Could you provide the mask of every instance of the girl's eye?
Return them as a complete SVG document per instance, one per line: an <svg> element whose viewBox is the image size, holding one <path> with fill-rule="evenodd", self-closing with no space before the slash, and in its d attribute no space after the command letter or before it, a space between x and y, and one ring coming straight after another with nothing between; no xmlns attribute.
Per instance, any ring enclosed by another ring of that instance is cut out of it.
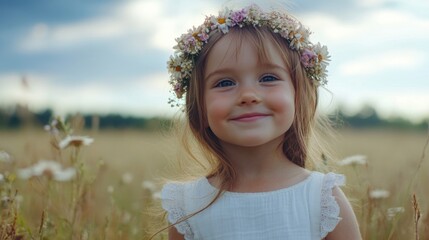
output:
<svg viewBox="0 0 429 240"><path fill-rule="evenodd" d="M218 82L214 87L228 87L233 86L236 84L233 81L229 80L222 80Z"/></svg>
<svg viewBox="0 0 429 240"><path fill-rule="evenodd" d="M261 82L270 82L274 81L279 80L277 77L270 75L266 75L262 77L260 81Z"/></svg>

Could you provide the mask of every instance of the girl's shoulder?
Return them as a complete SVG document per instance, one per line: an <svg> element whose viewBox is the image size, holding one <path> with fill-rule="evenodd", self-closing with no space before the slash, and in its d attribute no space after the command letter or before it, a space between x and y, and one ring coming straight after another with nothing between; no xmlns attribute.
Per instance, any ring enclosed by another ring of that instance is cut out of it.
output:
<svg viewBox="0 0 429 240"><path fill-rule="evenodd" d="M161 191L161 201L162 207L167 213L168 222L172 224L177 223L175 226L179 233L185 236L185 239L193 239L193 234L192 229L188 221L183 220L192 213L199 210L210 202L215 193L206 187L208 186L203 182L207 179L203 177L191 181L179 182L169 182L164 185Z"/></svg>
<svg viewBox="0 0 429 240"><path fill-rule="evenodd" d="M169 182L164 185L161 192L162 207L169 212L172 210L179 210L185 214L196 210L208 202L214 197L216 193L207 183L207 179L205 177L201 177L196 179L188 181L180 182Z"/></svg>
<svg viewBox="0 0 429 240"><path fill-rule="evenodd" d="M209 190L205 184L207 180L205 177L202 177L191 180L185 181L172 181L165 183L161 191L161 195L163 199L172 197L177 198L186 194L186 195L198 193L202 191L206 192L206 190Z"/></svg>
<svg viewBox="0 0 429 240"><path fill-rule="evenodd" d="M341 219L340 214L340 207L333 193L334 188L337 188L345 184L345 177L344 175L331 172L327 173L314 172L312 173L313 179L313 187L318 189L313 189L313 192L318 193L313 196L314 205L321 210L317 211L320 215L320 229L322 238L326 237L328 233L333 231Z"/></svg>

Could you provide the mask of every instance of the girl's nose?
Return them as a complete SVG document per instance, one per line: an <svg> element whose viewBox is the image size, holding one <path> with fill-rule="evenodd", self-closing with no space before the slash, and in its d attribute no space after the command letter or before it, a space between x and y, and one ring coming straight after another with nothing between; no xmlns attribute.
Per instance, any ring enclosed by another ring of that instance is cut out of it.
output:
<svg viewBox="0 0 429 240"><path fill-rule="evenodd" d="M240 105L256 104L262 101L261 97L257 91L254 87L248 86L246 87L244 87L240 92L240 97L239 101Z"/></svg>

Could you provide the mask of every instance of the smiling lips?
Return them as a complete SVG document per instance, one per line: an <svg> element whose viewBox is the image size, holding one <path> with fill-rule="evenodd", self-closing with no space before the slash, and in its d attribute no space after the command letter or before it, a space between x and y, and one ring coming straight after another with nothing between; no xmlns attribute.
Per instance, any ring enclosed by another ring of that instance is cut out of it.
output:
<svg viewBox="0 0 429 240"><path fill-rule="evenodd" d="M250 122L255 121L262 118L269 116L269 114L257 113L247 113L238 116L231 119L232 121L243 122Z"/></svg>

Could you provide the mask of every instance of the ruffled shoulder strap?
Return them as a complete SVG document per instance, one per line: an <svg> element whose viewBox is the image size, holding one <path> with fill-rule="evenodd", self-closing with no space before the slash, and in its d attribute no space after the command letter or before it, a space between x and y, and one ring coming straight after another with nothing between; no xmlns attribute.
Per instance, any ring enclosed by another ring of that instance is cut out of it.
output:
<svg viewBox="0 0 429 240"><path fill-rule="evenodd" d="M339 206L335 199L335 198L332 194L332 189L337 186L341 186L345 184L345 175L336 174L331 172L325 175L323 179L321 195L321 239L325 238L328 233L334 230L338 223L341 219L339 216L340 210Z"/></svg>
<svg viewBox="0 0 429 240"><path fill-rule="evenodd" d="M187 216L185 210L185 198L184 200L185 184L183 183L166 183L162 189L161 194L161 200L163 209L167 211L168 215L168 219L169 223L174 224L182 219ZM193 239L193 233L191 228L187 220L185 220L175 225L178 232L184 235L185 239Z"/></svg>

